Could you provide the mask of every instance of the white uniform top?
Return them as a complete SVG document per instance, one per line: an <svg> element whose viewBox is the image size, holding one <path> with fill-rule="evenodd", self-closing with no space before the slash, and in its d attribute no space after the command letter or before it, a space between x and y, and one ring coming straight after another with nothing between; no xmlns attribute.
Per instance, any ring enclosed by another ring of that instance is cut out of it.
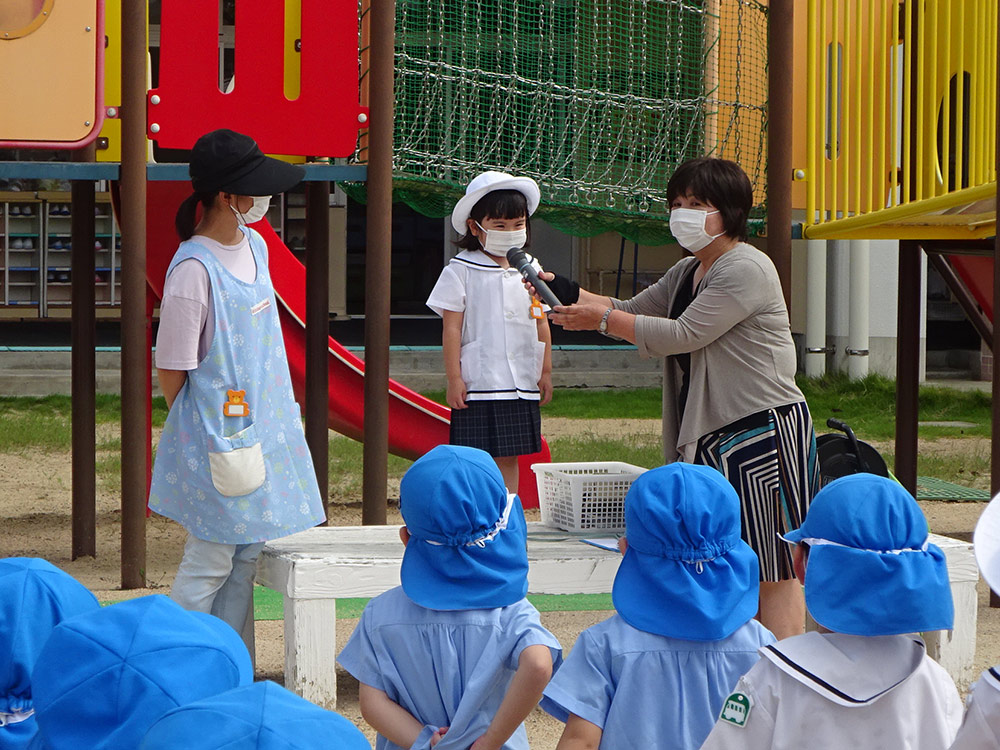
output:
<svg viewBox="0 0 1000 750"><path fill-rule="evenodd" d="M994 750L1000 746L1000 668L995 667L983 672L980 678L973 687L969 697L966 715L955 741L951 746L951 750Z"/></svg>
<svg viewBox="0 0 1000 750"><path fill-rule="evenodd" d="M215 324L214 308L211 302L211 288L207 270L201 262L190 259L180 263L166 279L160 309L160 319L156 342L155 362L158 368L185 371L195 369L208 352L214 336ZM256 264L246 235L237 245L224 245L203 235L195 235L191 239L209 250L233 276L245 283L253 283L256 278Z"/></svg>
<svg viewBox="0 0 1000 750"><path fill-rule="evenodd" d="M463 250L443 270L427 301L427 306L443 317L444 310L464 312L460 356L462 378L466 385L468 400L540 399L538 383L541 377L546 345L538 339L537 322L531 315L531 297L523 286L521 274L514 268L503 269L486 252Z"/></svg>
<svg viewBox="0 0 1000 750"><path fill-rule="evenodd" d="M950 675L927 655L924 643L916 636L855 636L839 634L804 633L761 649L761 660L743 677L725 703L719 718L701 750L768 748L798 750L807 747L811 750L938 750L949 747L961 723L962 704Z"/></svg>

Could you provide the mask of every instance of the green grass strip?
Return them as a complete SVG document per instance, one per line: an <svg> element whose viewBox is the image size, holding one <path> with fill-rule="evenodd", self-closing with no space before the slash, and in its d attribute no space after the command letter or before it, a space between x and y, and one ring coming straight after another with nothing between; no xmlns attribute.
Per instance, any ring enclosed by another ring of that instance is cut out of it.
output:
<svg viewBox="0 0 1000 750"><path fill-rule="evenodd" d="M610 593L599 594L529 595L527 599L541 612L566 611L600 611L613 609ZM254 594L254 612L256 621L283 620L283 598L280 593L257 585ZM337 600L337 619L354 619L359 617L369 598L343 598Z"/></svg>

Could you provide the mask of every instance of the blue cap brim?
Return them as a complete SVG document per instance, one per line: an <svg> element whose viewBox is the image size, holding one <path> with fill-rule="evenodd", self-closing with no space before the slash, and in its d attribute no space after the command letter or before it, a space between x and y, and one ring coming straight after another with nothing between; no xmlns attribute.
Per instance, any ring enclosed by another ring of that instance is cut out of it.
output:
<svg viewBox="0 0 1000 750"><path fill-rule="evenodd" d="M811 545L806 569L805 598L810 615L823 627L844 634L870 636L902 634L952 629L954 609L944 554L936 545L928 544L926 551L910 550L895 554L831 545Z"/></svg>
<svg viewBox="0 0 1000 750"><path fill-rule="evenodd" d="M759 591L759 568L757 556L745 542L741 541L723 555L702 564L700 574L696 565L639 552L630 546L626 551L614 580L612 597L615 608L627 623L642 631L693 641L716 641L727 637L757 614Z"/></svg>
<svg viewBox="0 0 1000 750"><path fill-rule="evenodd" d="M491 609L515 604L526 596L528 567L526 544L526 523L519 499L515 499L508 520L508 526L482 547L476 545L446 546L411 537L403 556L400 573L403 591L410 600L421 606L435 610Z"/></svg>

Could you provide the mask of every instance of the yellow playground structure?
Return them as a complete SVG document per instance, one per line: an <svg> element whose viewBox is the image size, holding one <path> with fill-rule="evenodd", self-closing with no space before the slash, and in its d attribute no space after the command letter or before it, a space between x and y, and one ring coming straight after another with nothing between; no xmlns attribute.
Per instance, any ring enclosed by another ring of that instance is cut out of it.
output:
<svg viewBox="0 0 1000 750"><path fill-rule="evenodd" d="M972 240L993 237L996 225L997 61L997 0L807 0L807 13L797 13L796 24L804 37L805 80L797 91L805 105L797 131L805 133L804 142L796 144L797 208L804 208L803 236L812 239L877 239Z"/></svg>

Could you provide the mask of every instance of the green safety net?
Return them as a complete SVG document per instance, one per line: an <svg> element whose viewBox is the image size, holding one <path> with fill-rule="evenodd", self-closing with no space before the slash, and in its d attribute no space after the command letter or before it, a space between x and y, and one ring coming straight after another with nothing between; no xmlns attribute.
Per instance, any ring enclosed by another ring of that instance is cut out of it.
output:
<svg viewBox="0 0 1000 750"><path fill-rule="evenodd" d="M746 0L396 0L394 196L428 217L447 217L468 181L488 168L532 177L541 184L542 204L536 215L568 234L587 237L611 230L643 245L670 242L665 185L677 164L706 153L738 161L756 186L752 228L759 229L763 215L766 108L766 5ZM365 201L364 184L342 185L353 199ZM364 143L356 158L367 160Z"/></svg>

